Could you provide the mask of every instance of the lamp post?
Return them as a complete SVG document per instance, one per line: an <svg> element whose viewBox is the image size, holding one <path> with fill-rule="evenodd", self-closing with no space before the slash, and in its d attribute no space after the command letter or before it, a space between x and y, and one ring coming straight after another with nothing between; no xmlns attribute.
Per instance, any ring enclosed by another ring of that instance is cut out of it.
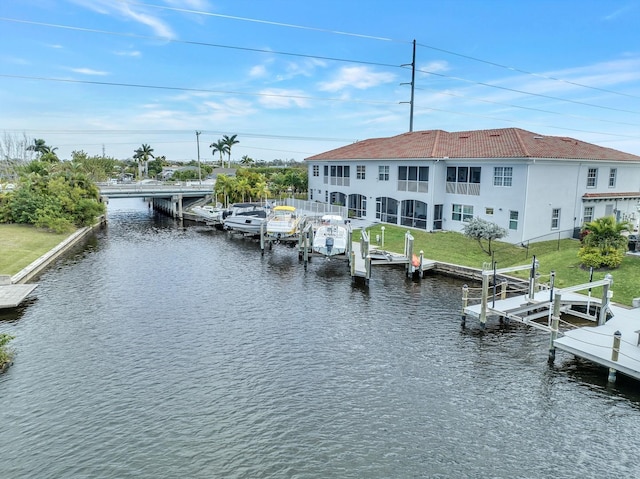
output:
<svg viewBox="0 0 640 479"><path fill-rule="evenodd" d="M201 186L201 172L200 155L199 140L199 136L201 133L200 131L196 131L195 134L196 134L197 144L197 149L198 169L199 183Z"/></svg>

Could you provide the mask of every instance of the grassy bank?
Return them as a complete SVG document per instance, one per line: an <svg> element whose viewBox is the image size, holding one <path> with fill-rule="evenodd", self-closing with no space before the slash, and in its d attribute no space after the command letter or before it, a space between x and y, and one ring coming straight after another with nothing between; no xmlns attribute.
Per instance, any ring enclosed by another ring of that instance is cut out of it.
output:
<svg viewBox="0 0 640 479"><path fill-rule="evenodd" d="M49 232L45 230L26 225L4 224L0 224L0 274L14 275L56 246L69 236L69 234L58 234Z"/></svg>
<svg viewBox="0 0 640 479"><path fill-rule="evenodd" d="M560 288L589 282L589 271L581 268L577 255L580 245L577 240L563 239L532 244L527 248L500 242L493 242L494 256L498 268L529 264L534 254L539 263L539 272L544 283L548 281L550 271L554 270L556 274L555 285ZM459 233L449 232L428 233L415 230L411 230L414 240L414 252L423 251L425 258L481 269L484 262L491 262L491 257L482 250L477 241L470 239ZM593 276L594 280L602 279L608 272L614 277L613 289L614 293L613 301L630 306L633 298L640 297L640 257L625 256L622 264L619 268L609 271L595 271ZM384 250L403 253L406 228L384 225ZM382 241L382 225L376 225L367 229L373 244L378 235ZM528 271L513 274L513 275L528 278ZM601 294L600 289L594 289L593 293L597 298Z"/></svg>

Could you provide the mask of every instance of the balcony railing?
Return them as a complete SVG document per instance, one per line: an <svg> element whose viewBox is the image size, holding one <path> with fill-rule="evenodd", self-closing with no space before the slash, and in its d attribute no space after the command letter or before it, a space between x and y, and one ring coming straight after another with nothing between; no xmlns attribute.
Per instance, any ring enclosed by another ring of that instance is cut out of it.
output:
<svg viewBox="0 0 640 479"><path fill-rule="evenodd" d="M469 195L480 196L480 184L478 183L447 182L446 183L446 193L456 194Z"/></svg>

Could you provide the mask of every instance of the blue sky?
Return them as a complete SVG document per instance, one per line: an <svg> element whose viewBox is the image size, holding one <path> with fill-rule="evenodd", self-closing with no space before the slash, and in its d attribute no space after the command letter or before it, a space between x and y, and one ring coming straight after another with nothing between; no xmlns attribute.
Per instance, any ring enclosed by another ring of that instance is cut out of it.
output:
<svg viewBox="0 0 640 479"><path fill-rule="evenodd" d="M300 159L367 138L397 135L409 131L412 40L417 40L413 130L440 129L451 131L517 127L545 135L567 136L640 155L640 1L592 0L304 0L13 0L0 2L0 135L43 139L67 159L74 149L126 159L144 142L170 160L197 159L196 131L200 131L200 155L203 162L214 159L209 144L226 135L238 134L231 158L238 159L245 155L257 160Z"/></svg>

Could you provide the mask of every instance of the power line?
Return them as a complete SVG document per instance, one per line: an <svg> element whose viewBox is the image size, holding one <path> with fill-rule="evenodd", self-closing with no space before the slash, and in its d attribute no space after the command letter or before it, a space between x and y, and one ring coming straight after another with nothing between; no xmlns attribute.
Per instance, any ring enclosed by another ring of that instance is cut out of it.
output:
<svg viewBox="0 0 640 479"><path fill-rule="evenodd" d="M389 68L400 68L407 69L405 65L397 65L385 63L287 52L194 41L180 40L162 37L110 31L65 25L10 18L0 17L0 21L12 22L91 33L129 37L156 41L160 40L175 43L271 54L313 59L359 64ZM496 85L425 70L414 69L418 72L462 82L516 93L613 111L635 114L640 114L640 112L621 109L531 92ZM513 71L600 91L634 98L638 97L617 92L541 75L492 62L419 43L417 45ZM126 2L131 4L168 10L229 18L260 23L267 23L294 28L316 30L315 28L246 18L171 7L160 6L135 2ZM400 41L371 36L361 35L322 29L316 29L323 31L380 40L395 41ZM180 88L174 88L178 90L202 92L203 90ZM299 97L282 95L282 97L293 98L312 99L312 97ZM118 86L131 86L146 87L143 85L129 85L113 83ZM246 94L244 93L222 91L221 93ZM171 87L160 87L146 86L150 88L159 88L168 89ZM74 81L72 80L50 80L55 81ZM342 99L329 101L347 101ZM86 83L102 83L86 81ZM204 90L211 93L216 91ZM375 101L370 103L384 103Z"/></svg>
<svg viewBox="0 0 640 479"><path fill-rule="evenodd" d="M277 51L192 41L179 40L163 37L140 35L129 33L114 32L80 27L7 18L0 18L4 21L93 33L122 36L150 40L156 40L193 45L290 56L323 60L361 64L391 68L401 68L403 66L383 63ZM391 102L360 100L346 100L342 98L321 98L309 96L271 93L258 93L189 88L167 86L94 81L11 75L0 74L0 77L29 79L33 80L141 88L205 93L245 95L321 101L390 105L396 105L396 102ZM185 13L191 13L291 28L296 28L377 40L404 43L411 42L370 35L365 35L312 27L226 15L200 11L161 6L125 0L129 4ZM416 70L423 73L475 85L507 91L530 96L612 111L639 115L640 112L621 109L558 97L530 92L423 70ZM418 42L419 46L516 72L608 93L637 98L635 96L543 75L462 54L424 44ZM585 119L590 118L515 105L492 102L514 108ZM635 126L636 124L595 119L604 122ZM493 103L487 100L463 97L473 101ZM430 110L459 114L459 113L431 108ZM572 130L568 128L561 128L573 131L587 132L586 130ZM589 132L607 135L609 133Z"/></svg>
<svg viewBox="0 0 640 479"><path fill-rule="evenodd" d="M54 82L108 86L115 86L135 88L152 89L201 93L207 93L267 97L271 97L306 100L348 103L376 104L385 105L397 105L393 102L371 100L359 100L339 98L323 98L300 95L268 93L242 92L238 91L222 90L202 89L156 85L113 82L104 82L88 80L81 80L47 77L39 77L19 75L0 74L0 77Z"/></svg>
<svg viewBox="0 0 640 479"><path fill-rule="evenodd" d="M400 65L388 64L377 62L339 58L279 51L264 49L244 47L196 41L182 40L156 36L144 35L127 32L117 32L83 27L32 21L28 20L0 17L0 21L17 23L82 32L141 39L145 40L160 41L180 44L211 47L218 48L269 54L288 56L321 60L359 64L392 68L400 68Z"/></svg>
<svg viewBox="0 0 640 479"><path fill-rule="evenodd" d="M571 117L573 118L615 124L629 126L640 126L640 124L616 121L593 117L563 113L539 108L529 107L484 99L475 98L457 94L446 91L441 91L433 89L428 89L416 87L417 90L424 91L431 91L440 95L450 96L476 102L479 102L509 107L519 109L544 113L561 116Z"/></svg>
<svg viewBox="0 0 640 479"><path fill-rule="evenodd" d="M258 23L290 28L322 32L368 39L409 44L414 43L409 40L392 39L387 37L376 36L300 25L235 16L180 8L156 5L128 0L122 0L129 4L171 11L223 18L248 22ZM625 93L584 84L551 76L545 75L483 59L422 43L416 45L432 50L463 58L496 67L548 80L555 81L570 85L602 92L633 98L640 99L640 96Z"/></svg>
<svg viewBox="0 0 640 479"><path fill-rule="evenodd" d="M540 78L559 82L570 85L607 93L623 96L631 98L640 99L640 96L625 93L588 85L563 79L532 72L515 67L504 65L498 63L459 53L425 44L419 43L418 45L428 49L445 53L462 58L486 64L508 70Z"/></svg>
<svg viewBox="0 0 640 479"><path fill-rule="evenodd" d="M496 89L542 98L569 103L612 111L634 114L638 115L640 112L593 104L564 98L556 97L539 93L526 92L526 91L500 86L487 83L469 80L462 78L424 70L416 70L420 72L453 80Z"/></svg>
<svg viewBox="0 0 640 479"><path fill-rule="evenodd" d="M305 26L257 19L228 15L196 10L156 5L139 2L124 0L128 4L142 6L165 10L209 16L249 22L306 30L348 36L391 42L411 43L410 41L396 40L389 38L377 36L340 31L322 28Z"/></svg>

